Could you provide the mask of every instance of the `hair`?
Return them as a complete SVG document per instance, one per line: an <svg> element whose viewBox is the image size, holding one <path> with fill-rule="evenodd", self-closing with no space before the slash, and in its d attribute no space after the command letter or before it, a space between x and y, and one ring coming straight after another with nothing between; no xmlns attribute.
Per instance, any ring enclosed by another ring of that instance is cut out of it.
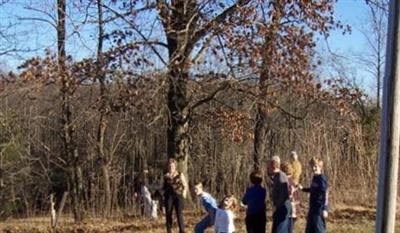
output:
<svg viewBox="0 0 400 233"><path fill-rule="evenodd" d="M298 156L297 152L293 150L293 151L290 152L291 157L295 156L298 157Z"/></svg>
<svg viewBox="0 0 400 233"><path fill-rule="evenodd" d="M273 156L271 160L272 169L273 168L280 168L280 164L281 160L280 160L279 156Z"/></svg>
<svg viewBox="0 0 400 233"><path fill-rule="evenodd" d="M177 164L177 160L174 158L169 158L167 161L167 165L172 164L178 165Z"/></svg>
<svg viewBox="0 0 400 233"><path fill-rule="evenodd" d="M177 166L177 160L174 158L168 158L166 165L166 169L168 172L169 168L169 165L174 164L176 168Z"/></svg>
<svg viewBox="0 0 400 233"><path fill-rule="evenodd" d="M195 181L194 184L195 187L200 187L202 190L204 188L203 183L202 181Z"/></svg>
<svg viewBox="0 0 400 233"><path fill-rule="evenodd" d="M253 171L250 175L250 180L252 184L261 184L263 179L262 177L263 177L261 172L259 171Z"/></svg>
<svg viewBox="0 0 400 233"><path fill-rule="evenodd" d="M310 159L309 164L310 166L314 166L316 165L322 168L323 167L323 163L322 159L321 159L317 157L314 157Z"/></svg>
<svg viewBox="0 0 400 233"><path fill-rule="evenodd" d="M230 199L232 202L232 206L231 204L230 208L233 212L237 207L237 199L233 196L235 195L229 194L228 195L224 195L226 196L220 201L220 203L219 207L221 208L225 207L223 206L224 204L224 200L226 199Z"/></svg>
<svg viewBox="0 0 400 233"><path fill-rule="evenodd" d="M294 168L293 168L292 164L291 164L287 162L286 162L282 164L282 171L288 175L288 176L293 174L293 172Z"/></svg>

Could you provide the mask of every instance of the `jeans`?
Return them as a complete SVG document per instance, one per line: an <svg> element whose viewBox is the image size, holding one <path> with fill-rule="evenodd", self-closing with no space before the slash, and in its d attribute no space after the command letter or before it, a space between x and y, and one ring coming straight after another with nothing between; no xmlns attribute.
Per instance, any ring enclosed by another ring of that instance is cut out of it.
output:
<svg viewBox="0 0 400 233"><path fill-rule="evenodd" d="M207 228L212 226L214 225L214 221L213 216L211 216L210 214L205 217L198 223L196 225L194 231L196 233L204 233Z"/></svg>
<svg viewBox="0 0 400 233"><path fill-rule="evenodd" d="M288 200L285 204L277 208L273 214L273 216L272 233L288 233L289 231L289 215L291 211L291 208L290 203Z"/></svg>
<svg viewBox="0 0 400 233"><path fill-rule="evenodd" d="M296 218L289 218L289 233L293 233L294 231L294 227L296 220Z"/></svg>
<svg viewBox="0 0 400 233"><path fill-rule="evenodd" d="M175 194L165 195L165 201L166 221L167 233L171 233L172 231L173 218L172 220L173 209L175 208L175 212L176 212L179 229L179 233L185 233L185 231L183 215L182 210L183 212L183 197L179 195Z"/></svg>

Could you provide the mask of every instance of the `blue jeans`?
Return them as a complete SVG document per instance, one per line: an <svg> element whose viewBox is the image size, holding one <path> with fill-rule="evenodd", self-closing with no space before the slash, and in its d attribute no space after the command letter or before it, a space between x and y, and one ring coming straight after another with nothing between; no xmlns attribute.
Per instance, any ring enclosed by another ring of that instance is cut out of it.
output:
<svg viewBox="0 0 400 233"><path fill-rule="evenodd" d="M277 208L273 214L273 216L272 233L288 233L289 231L289 225L290 223L289 218L289 214L291 210L290 202L286 202L285 204Z"/></svg>
<svg viewBox="0 0 400 233"><path fill-rule="evenodd" d="M200 222L196 224L194 231L196 233L204 233L207 228L213 226L214 224L213 217L209 215L205 216Z"/></svg>

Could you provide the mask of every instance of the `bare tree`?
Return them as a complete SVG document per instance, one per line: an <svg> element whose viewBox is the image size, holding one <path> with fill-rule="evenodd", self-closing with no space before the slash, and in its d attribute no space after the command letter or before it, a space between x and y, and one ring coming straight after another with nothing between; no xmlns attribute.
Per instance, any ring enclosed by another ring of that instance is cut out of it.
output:
<svg viewBox="0 0 400 233"><path fill-rule="evenodd" d="M63 127L63 133L62 137L64 149L63 153L64 153L70 167L69 176L70 178L71 192L73 207L74 218L76 222L81 222L83 219L83 184L82 169L80 164L81 160L79 157L76 139L75 136L75 125L72 118L71 99L72 90L76 84L73 76L69 74L66 65L67 59L65 50L66 42L66 0L57 0L57 47L58 69L58 74L60 81L61 112L62 115L61 120Z"/></svg>
<svg viewBox="0 0 400 233"><path fill-rule="evenodd" d="M366 42L367 48L363 50L360 54L356 56L358 61L363 65L364 69L368 72L374 77L376 85L376 107L380 108L381 97L382 83L384 72L385 53L387 28L388 8L388 0L378 0L374 1L367 1L368 11L368 23L361 30L362 33Z"/></svg>

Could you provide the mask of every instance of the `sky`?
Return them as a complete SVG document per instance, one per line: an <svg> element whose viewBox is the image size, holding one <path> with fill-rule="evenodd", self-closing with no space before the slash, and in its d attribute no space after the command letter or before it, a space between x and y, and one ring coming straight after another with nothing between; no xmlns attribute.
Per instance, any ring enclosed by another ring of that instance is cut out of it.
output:
<svg viewBox="0 0 400 233"><path fill-rule="evenodd" d="M339 31L334 31L328 39L330 48L339 51L337 52L355 51L362 50L365 45L361 42L365 41L361 32L363 24L365 21L368 13L367 8L365 5L365 0L339 0L336 6L335 13L335 17L344 23L350 25L353 31L349 34L344 35Z"/></svg>
<svg viewBox="0 0 400 233"><path fill-rule="evenodd" d="M49 23L45 23L41 21L32 20L32 18L43 18L43 14L37 11L24 8L27 5L32 5L39 10L51 12L51 9L43 9L43 5L52 6L55 0L10 0L12 4L6 7L0 7L0 25L6 25L18 18L18 25L12 27L11 31L16 33L16 38L23 42L23 48L36 48L33 52L28 53L28 56L40 56L44 54L45 47L55 49L56 45L56 37L55 30ZM366 43L361 32L367 16L367 8L365 5L365 0L339 0L336 5L335 13L336 19L338 19L344 24L350 25L353 31L349 34L343 35L341 31L335 31L331 33L330 37L326 40L320 38L317 43L318 49L321 53L334 53L348 57L366 49ZM95 41L96 29L87 25L87 28L79 30L68 38L69 41L67 49L67 53L72 55L78 60L84 57L94 56L95 52L93 48L96 44L91 41ZM21 53L23 56L0 56L0 67L6 67L6 69L13 70L27 57L26 53ZM353 71L358 74L367 75L360 68ZM79 18L78 12L72 12L73 18ZM55 14L44 17L51 21L51 17L55 17ZM79 31L84 31L89 32L84 34L76 33ZM74 27L69 27L67 31L74 31ZM70 43L75 40L78 43Z"/></svg>

